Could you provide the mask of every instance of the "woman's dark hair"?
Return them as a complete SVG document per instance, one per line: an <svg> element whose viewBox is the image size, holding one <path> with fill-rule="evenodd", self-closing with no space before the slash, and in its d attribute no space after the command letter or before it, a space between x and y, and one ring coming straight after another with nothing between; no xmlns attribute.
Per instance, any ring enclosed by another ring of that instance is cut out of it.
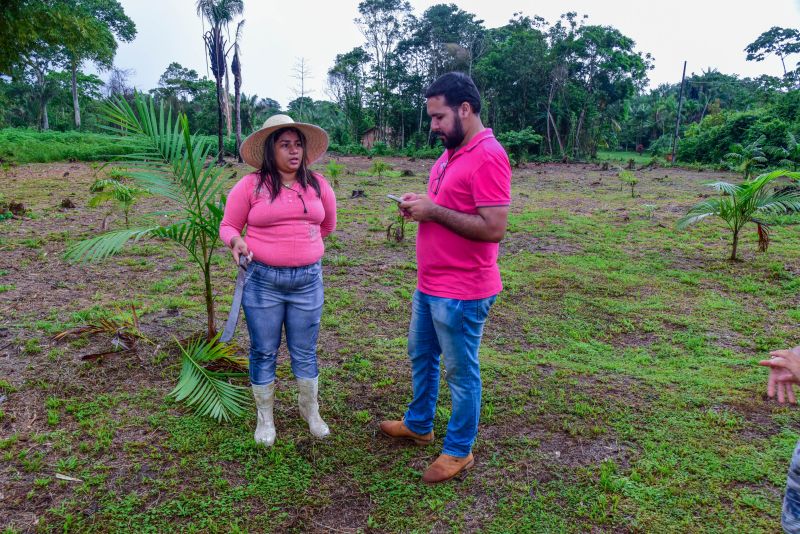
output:
<svg viewBox="0 0 800 534"><path fill-rule="evenodd" d="M427 89L424 96L427 98L438 96L444 96L445 102L449 107L454 109L460 106L464 102L470 103L473 113L479 114L481 109L481 104L480 95L474 81L466 74L459 72L451 72L443 75L436 79Z"/></svg>
<svg viewBox="0 0 800 534"><path fill-rule="evenodd" d="M306 137L298 128L286 127L278 130L269 135L264 144L264 156L262 165L259 171L259 180L256 189L256 193L260 192L263 188L267 190L272 202L279 196L282 185L275 158L275 143L282 134L288 131L295 132L299 137L303 150L303 155L296 177L302 189L306 191L308 184L312 187L319 197L321 193L319 182L315 176L307 167Z"/></svg>

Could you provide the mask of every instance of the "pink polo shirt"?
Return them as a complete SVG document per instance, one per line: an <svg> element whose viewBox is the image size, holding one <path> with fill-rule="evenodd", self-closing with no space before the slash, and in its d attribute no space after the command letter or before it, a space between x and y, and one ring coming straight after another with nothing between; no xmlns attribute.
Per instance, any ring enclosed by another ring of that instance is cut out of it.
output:
<svg viewBox="0 0 800 534"><path fill-rule="evenodd" d="M418 276L418 290L432 296L466 300L482 299L499 293L503 288L497 262L499 244L468 239L457 234L439 223L428 221L419 223L417 242ZM478 207L503 206L510 205L511 169L507 154L494 136L491 129L484 129L473 137L468 144L457 151L447 150L436 162L431 171L428 186L428 195L436 204L457 211L476 215Z"/></svg>
<svg viewBox="0 0 800 534"><path fill-rule="evenodd" d="M326 180L319 174L315 174L319 182L321 193L319 197L310 185L305 191L296 183L291 190L283 188L273 202L265 189L256 195L255 190L259 177L256 172L245 176L234 186L228 196L219 232L221 240L228 246L235 236L240 236L243 229L247 225L245 241L255 260L268 265L280 267L294 267L312 264L321 259L324 252L323 238L332 232L336 225L336 201L334 192Z"/></svg>

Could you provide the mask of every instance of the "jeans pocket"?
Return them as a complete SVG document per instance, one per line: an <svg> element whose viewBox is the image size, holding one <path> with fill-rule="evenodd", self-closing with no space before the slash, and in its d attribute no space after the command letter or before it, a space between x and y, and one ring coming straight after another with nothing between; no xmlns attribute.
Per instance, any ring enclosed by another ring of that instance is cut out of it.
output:
<svg viewBox="0 0 800 534"><path fill-rule="evenodd" d="M308 266L306 270L305 283L304 285L308 286L312 285L316 283L322 279L322 271L321 264L322 263L318 262L309 266Z"/></svg>
<svg viewBox="0 0 800 534"><path fill-rule="evenodd" d="M468 301L469 306L465 306L464 315L463 331L465 335L479 338L482 336L483 328L491 307L496 299L496 295L483 299Z"/></svg>

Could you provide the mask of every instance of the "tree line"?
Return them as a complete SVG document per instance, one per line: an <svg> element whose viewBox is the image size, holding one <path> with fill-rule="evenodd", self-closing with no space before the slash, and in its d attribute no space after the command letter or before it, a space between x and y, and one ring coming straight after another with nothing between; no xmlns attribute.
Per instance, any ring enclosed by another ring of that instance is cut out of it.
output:
<svg viewBox="0 0 800 534"><path fill-rule="evenodd" d="M651 150L656 155L669 153L678 112L679 82L645 90L655 58L637 49L634 41L612 26L590 24L589 18L570 11L553 22L515 12L506 25L488 29L480 18L452 4L437 4L417 14L405 0L362 0L354 20L364 39L363 44L338 55L327 71L328 100L314 100L303 90L283 109L276 100L241 93L242 65L238 49L244 27L242 0L198 0L195 13L207 24L203 37L212 79L172 62L150 94L186 114L194 130L217 135L220 152L224 137L249 133L275 112L287 112L299 120L316 122L328 130L335 148L356 153L366 132L384 148L422 149L431 146L423 91L439 74L456 69L472 75L482 93L484 120L506 144L517 146L515 156L561 159L592 157L601 149ZM132 41L137 31L117 0L19 0L0 15L0 126L35 126L41 129L96 129L97 109L102 97L114 94L133 96L125 71L112 67L118 41ZM798 126L797 68L790 63L800 49L800 32L776 27L763 33L743 51L748 60L761 61L774 54L784 64L784 77L741 78L712 70L689 76L685 82L678 158L689 161L719 160L737 143L744 147L760 140L761 146L789 149L790 139L800 137ZM107 84L81 70L89 62L112 73ZM304 66L299 71L301 85L307 73Z"/></svg>

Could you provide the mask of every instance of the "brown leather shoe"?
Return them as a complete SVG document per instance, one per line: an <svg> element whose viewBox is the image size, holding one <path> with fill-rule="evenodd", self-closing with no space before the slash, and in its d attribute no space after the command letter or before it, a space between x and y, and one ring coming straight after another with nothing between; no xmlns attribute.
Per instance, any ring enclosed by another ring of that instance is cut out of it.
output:
<svg viewBox="0 0 800 534"><path fill-rule="evenodd" d="M422 481L430 484L443 482L451 479L460 473L469 469L474 465L474 458L472 452L466 457L461 458L442 453L428 468L422 476Z"/></svg>
<svg viewBox="0 0 800 534"><path fill-rule="evenodd" d="M387 436L396 439L407 439L412 441L417 445L427 445L433 442L434 438L434 434L433 431L423 435L418 434L411 431L407 428L402 420L391 420L389 421L382 421L379 426L382 433Z"/></svg>

